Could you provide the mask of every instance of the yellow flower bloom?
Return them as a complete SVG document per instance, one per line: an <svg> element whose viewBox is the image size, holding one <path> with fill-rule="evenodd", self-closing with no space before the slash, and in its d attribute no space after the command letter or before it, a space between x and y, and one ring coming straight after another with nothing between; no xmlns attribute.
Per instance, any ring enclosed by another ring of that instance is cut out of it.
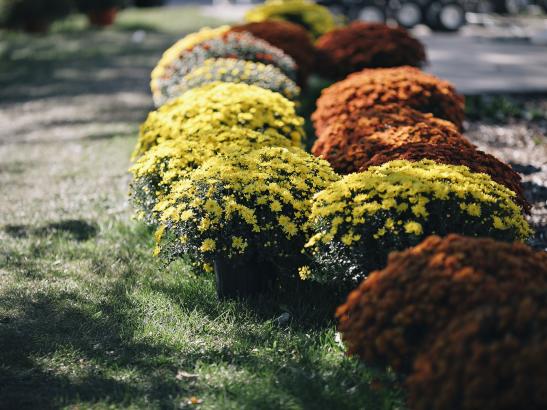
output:
<svg viewBox="0 0 547 410"><path fill-rule="evenodd" d="M163 237L165 230L166 227L164 225L160 225L158 229L155 231L154 238L156 242L160 242Z"/></svg>
<svg viewBox="0 0 547 410"><path fill-rule="evenodd" d="M405 223L404 228L406 233L417 235L421 235L423 232L423 228L421 224L417 222L413 221L412 221Z"/></svg>
<svg viewBox="0 0 547 410"><path fill-rule="evenodd" d="M214 251L216 248L216 242L212 239L205 239L202 244L200 248L201 251L203 252L207 252Z"/></svg>
<svg viewBox="0 0 547 410"><path fill-rule="evenodd" d="M186 221L193 217L193 211L191 210L186 210L181 213L180 218L181 221Z"/></svg>
<svg viewBox="0 0 547 410"><path fill-rule="evenodd" d="M282 206L280 202L276 200L273 200L270 205L270 209L274 212L279 212L282 210Z"/></svg>
<svg viewBox="0 0 547 410"><path fill-rule="evenodd" d="M298 269L299 276L301 279L302 280L307 280L311 275L311 270L309 266L303 266Z"/></svg>
<svg viewBox="0 0 547 410"><path fill-rule="evenodd" d="M232 248L236 249L239 252L244 252L248 245L247 241L243 238L238 236L233 236L232 239Z"/></svg>

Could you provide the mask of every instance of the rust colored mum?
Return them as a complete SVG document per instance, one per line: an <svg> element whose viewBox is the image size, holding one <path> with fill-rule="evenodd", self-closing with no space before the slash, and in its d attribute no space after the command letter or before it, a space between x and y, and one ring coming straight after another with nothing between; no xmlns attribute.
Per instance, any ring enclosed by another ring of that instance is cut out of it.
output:
<svg viewBox="0 0 547 410"><path fill-rule="evenodd" d="M354 22L348 26L330 31L318 39L316 45L321 63L318 68L321 74L331 78L339 78L360 70L367 68L396 67L405 65L419 67L427 60L424 48L421 42L410 35L405 29L398 27L390 27L381 23Z"/></svg>
<svg viewBox="0 0 547 410"><path fill-rule="evenodd" d="M360 72L355 73L323 90L321 95L317 102L317 108L312 117L317 134L320 135L327 125L335 121L335 117L344 116L348 117L357 116L364 109L368 109L391 103L408 106L424 113L431 113L436 117L450 121L461 130L464 117L464 98L456 92L453 86L448 82L441 80L414 67L405 66L396 68L366 69Z"/></svg>
<svg viewBox="0 0 547 410"><path fill-rule="evenodd" d="M359 171L363 171L367 169L371 166L378 166L390 161L402 159L410 161L418 161L424 159L430 159L440 163L454 165L463 165L468 167L472 172L483 173L487 174L495 181L505 186L515 192L516 196L515 201L528 213L531 207L525 196L521 183L521 178L519 174L512 170L510 166L502 162L495 157L472 147L462 146L455 148L453 144L439 143L435 144L420 142L406 144L384 150L379 152L362 165Z"/></svg>
<svg viewBox="0 0 547 410"><path fill-rule="evenodd" d="M312 153L327 160L337 172L344 174L358 171L378 152L412 142L419 142L433 144L443 143L453 146L455 150L465 147L469 149L473 148L472 144L460 134L452 123L434 117L430 114L424 114L411 108L391 104L370 109L361 109L356 116L343 115L338 118L323 131L312 148Z"/></svg>
<svg viewBox="0 0 547 410"><path fill-rule="evenodd" d="M536 289L545 289L547 285L547 253L536 251L520 243L508 244L484 238L478 239L451 234L444 238L431 236L415 247L399 253L392 253L385 268L370 275L349 295L345 304L338 308L339 328L348 347L348 352L370 362L385 365L390 365L399 370L409 371L418 354L426 352L437 336L453 319L481 306L512 306L520 300L521 296Z"/></svg>
<svg viewBox="0 0 547 410"><path fill-rule="evenodd" d="M282 50L287 54L294 59L298 67L298 80L299 84L304 84L309 74L314 68L316 56L316 51L308 32L300 25L285 21L280 21L268 20L262 22L250 23L233 27L231 28L230 32L248 32Z"/></svg>
<svg viewBox="0 0 547 410"><path fill-rule="evenodd" d="M414 410L514 410L518 409L535 410L547 410L547 324L547 290L543 287L524 295L514 303L480 308L454 320L439 336L427 352L418 357L414 365L414 372L407 380L410 408Z"/></svg>

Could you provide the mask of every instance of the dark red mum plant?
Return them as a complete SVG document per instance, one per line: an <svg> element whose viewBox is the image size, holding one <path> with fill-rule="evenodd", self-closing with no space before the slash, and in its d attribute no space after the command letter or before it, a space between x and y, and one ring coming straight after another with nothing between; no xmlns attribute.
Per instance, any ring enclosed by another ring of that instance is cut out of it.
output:
<svg viewBox="0 0 547 410"><path fill-rule="evenodd" d="M370 109L382 105L394 103L412 108L424 113L431 113L436 117L450 121L461 130L464 117L464 98L456 92L453 86L448 82L441 80L414 67L405 66L396 68L368 69L352 74L345 79L323 90L321 95L317 102L317 108L312 117L317 135L320 135L327 125L335 121L336 117L343 116L349 117L358 116L363 109Z"/></svg>
<svg viewBox="0 0 547 410"><path fill-rule="evenodd" d="M405 65L419 67L426 61L425 49L421 42L410 35L405 29L398 27L390 27L382 23L360 22L354 22L348 26L330 31L319 38L316 43L319 58L321 62L318 66L319 72L328 78L340 78L357 71L367 68L396 67Z"/></svg>
<svg viewBox="0 0 547 410"><path fill-rule="evenodd" d="M479 308L454 320L437 338L431 347L416 359L413 374L406 380L410 408L414 410L514 410L518 409L535 410L547 410L547 321L547 292L544 286L506 303Z"/></svg>
<svg viewBox="0 0 547 410"><path fill-rule="evenodd" d="M401 159L411 161L418 161L424 159L430 159L440 163L454 165L464 165L474 172L487 174L495 181L505 186L515 192L516 196L515 201L528 213L531 207L525 196L521 183L521 177L508 165L502 162L495 157L472 147L460 146L455 148L453 144L439 143L433 144L426 142L420 142L406 144L394 147L378 152L362 165L359 171L363 171L367 169L371 166L377 166L393 160L397 160Z"/></svg>
<svg viewBox="0 0 547 410"><path fill-rule="evenodd" d="M287 54L294 59L298 67L298 81L301 85L304 84L309 74L314 68L316 57L316 51L309 33L300 25L285 21L279 21L270 20L266 21L246 24L232 27L229 32L248 32L282 50Z"/></svg>
<svg viewBox="0 0 547 410"><path fill-rule="evenodd" d="M399 253L392 253L385 268L370 275L348 297L346 303L338 308L339 329L348 348L348 352L372 363L391 366L404 372L410 370L415 359L420 353L426 353L439 334L455 319L481 306L506 306L513 307L521 303L523 296L547 287L547 252L537 252L522 243L507 244L484 238L472 238L451 234L444 238L431 236L415 247Z"/></svg>
<svg viewBox="0 0 547 410"><path fill-rule="evenodd" d="M335 170L340 173L345 174L358 171L378 152L412 142L421 142L433 144L442 143L451 145L456 150L462 147L473 148L472 144L461 135L452 123L434 117L430 114L424 114L411 108L392 104L369 109L362 109L354 116L343 115L324 129L312 148L313 154L329 161Z"/></svg>

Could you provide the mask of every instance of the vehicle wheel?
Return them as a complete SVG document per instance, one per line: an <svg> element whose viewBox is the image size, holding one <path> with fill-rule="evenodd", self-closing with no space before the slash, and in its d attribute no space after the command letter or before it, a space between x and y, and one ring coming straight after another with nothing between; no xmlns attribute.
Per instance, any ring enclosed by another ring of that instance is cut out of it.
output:
<svg viewBox="0 0 547 410"><path fill-rule="evenodd" d="M422 21L423 15L421 6L417 3L412 1L403 2L399 8L395 11L394 15L395 19L400 26L407 28L412 28L418 24Z"/></svg>
<svg viewBox="0 0 547 410"><path fill-rule="evenodd" d="M355 19L360 21L371 22L382 22L382 23L386 21L386 15L385 11L381 8L373 5L361 7L355 11Z"/></svg>
<svg viewBox="0 0 547 410"><path fill-rule="evenodd" d="M496 0L494 8L496 12L503 14L517 14L521 12L526 9L526 7L531 3L527 0Z"/></svg>
<svg viewBox="0 0 547 410"><path fill-rule="evenodd" d="M435 2L430 5L426 14L426 22L431 29L438 31L446 31L451 32L458 31L465 23L465 10L459 3L451 2L443 4Z"/></svg>

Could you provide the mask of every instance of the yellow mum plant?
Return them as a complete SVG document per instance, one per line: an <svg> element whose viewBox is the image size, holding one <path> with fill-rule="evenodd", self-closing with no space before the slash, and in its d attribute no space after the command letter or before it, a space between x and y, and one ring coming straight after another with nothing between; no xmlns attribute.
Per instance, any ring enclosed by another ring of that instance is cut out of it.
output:
<svg viewBox="0 0 547 410"><path fill-rule="evenodd" d="M164 75L156 79L156 86L153 91L154 100L157 107L175 95L177 87L185 76L189 74L192 70L202 65L207 59L220 58L259 62L276 67L288 77L296 80L297 66L293 59L280 49L263 40L245 32L235 33L230 32L222 36L205 41L188 50L183 51L176 60L164 69Z"/></svg>
<svg viewBox="0 0 547 410"><path fill-rule="evenodd" d="M303 127L304 119L295 113L295 104L281 95L257 86L240 83L234 83L214 82L191 90L150 113L145 121L141 126L138 143L133 156L138 157L155 145L163 141L177 138L184 134L217 129L221 126L237 126L244 127L267 134L282 134L296 145L301 145L305 134Z"/></svg>
<svg viewBox="0 0 547 410"><path fill-rule="evenodd" d="M207 60L165 90L163 94L155 96L156 106L163 104L170 99L178 96L191 89L216 81L251 84L280 93L292 101L296 100L300 95L300 89L293 80L288 77L278 68L273 65L250 61L227 58L213 58Z"/></svg>
<svg viewBox="0 0 547 410"><path fill-rule="evenodd" d="M531 234L531 230L514 200L516 195L506 187L495 182L486 174L470 172L467 167L441 164L428 160L412 162L397 159L378 167L371 167L367 171L348 175L316 195L309 221L310 238L305 247L314 260L311 273L305 275L321 282L335 281L344 282L359 280L370 271L383 266L390 251L404 249L417 244L429 234L442 236L452 233L475 237L490 237L506 241L523 240Z"/></svg>
<svg viewBox="0 0 547 410"><path fill-rule="evenodd" d="M269 147L253 151L247 155L237 155L211 158L186 178L174 183L169 194L160 200L154 210L160 215L160 227L156 236L158 243L157 252L170 259L185 255L195 261L210 264L218 257L230 259L237 263L250 259L270 262L280 266L293 266L306 239L303 227L311 208L311 200L314 194L339 179L326 161L317 158L298 148Z"/></svg>
<svg viewBox="0 0 547 410"><path fill-rule="evenodd" d="M149 222L154 222L156 218L152 211L157 202L170 192L172 185L178 181L187 177L189 172L195 169L213 156L234 154L245 155L253 150L270 146L276 146L288 148L293 145L292 141L275 132L267 134L240 127L229 127L223 126L216 129L200 129L193 133L186 133L175 139L165 141L153 147L140 157L130 169L134 179L131 184L131 197L138 210L138 216Z"/></svg>
<svg viewBox="0 0 547 410"><path fill-rule="evenodd" d="M284 20L299 24L305 28L316 38L334 29L336 25L333 14L325 7L308 0L270 0L248 11L245 17L246 21L251 22L259 22L267 20Z"/></svg>
<svg viewBox="0 0 547 410"><path fill-rule="evenodd" d="M226 33L230 30L230 26L226 25L216 28L203 27L200 31L189 34L178 41L164 52L161 58L152 72L151 77L151 90L154 95L158 93L160 87L159 82L163 78L169 74L173 64L180 56L184 52L205 41L219 37Z"/></svg>

